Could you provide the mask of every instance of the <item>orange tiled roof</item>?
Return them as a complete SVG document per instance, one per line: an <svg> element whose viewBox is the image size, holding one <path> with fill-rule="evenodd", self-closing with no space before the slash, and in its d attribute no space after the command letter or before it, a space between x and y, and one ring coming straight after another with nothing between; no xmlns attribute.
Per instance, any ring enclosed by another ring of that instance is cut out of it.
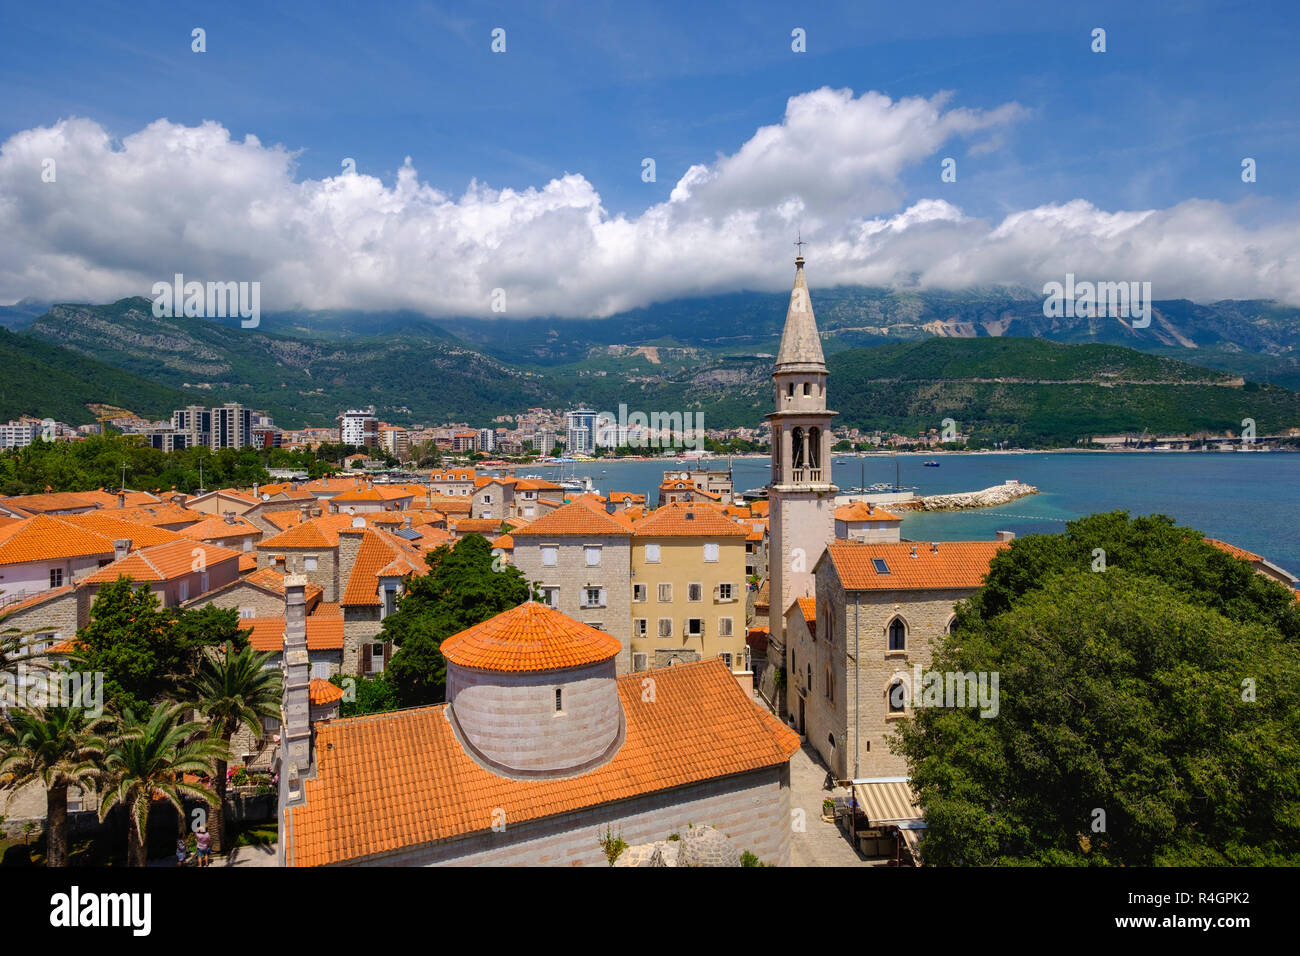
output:
<svg viewBox="0 0 1300 956"><path fill-rule="evenodd" d="M515 536L532 536L583 535L587 536L610 535L630 535L632 530L627 524L602 511L598 511L580 501L564 505L545 515L537 518L526 526L515 531Z"/></svg>
<svg viewBox="0 0 1300 956"><path fill-rule="evenodd" d="M75 493L89 501L97 504L102 508L116 508L119 500L119 492L112 492L101 489L92 491ZM131 507L161 502L159 496L143 491L134 491L126 490L124 494L124 503L126 507Z"/></svg>
<svg viewBox="0 0 1300 956"><path fill-rule="evenodd" d="M200 542L181 539L173 542L142 549L110 563L87 577L80 583L112 583L122 576L130 577L134 582L165 581L183 577L194 572L194 563L198 558L194 551L201 551L205 567L210 569L227 560L238 560L240 552Z"/></svg>
<svg viewBox="0 0 1300 956"><path fill-rule="evenodd" d="M378 606L382 603L379 596L379 577L403 577L422 573L428 568L418 551L404 541L378 531L366 529L362 535L355 560L340 604L348 606L366 605Z"/></svg>
<svg viewBox="0 0 1300 956"><path fill-rule="evenodd" d="M233 522L227 522L224 517L213 516L180 530L179 533L185 537L200 540L210 540L261 535L261 529L243 517L235 517Z"/></svg>
<svg viewBox="0 0 1300 956"><path fill-rule="evenodd" d="M36 514L77 508L98 507L100 503L85 493L67 492L46 492L41 494L23 495L0 498L0 505L32 514ZM115 497L112 502L116 503Z"/></svg>
<svg viewBox="0 0 1300 956"><path fill-rule="evenodd" d="M609 495L609 500L616 503L625 502L629 504L644 503L647 497L643 494L624 492L611 491Z"/></svg>
<svg viewBox="0 0 1300 956"><path fill-rule="evenodd" d="M130 539L132 549L153 546L183 539L180 533L166 528L147 525L117 517L120 512L113 510L98 510L80 514L60 516L60 520L103 536L111 540L122 539Z"/></svg>
<svg viewBox="0 0 1300 956"><path fill-rule="evenodd" d="M514 672L537 672L577 667L608 659L619 653L622 645L617 638L577 621L546 605L530 601L448 638L441 644L441 652L446 659L460 666L484 670Z"/></svg>
<svg viewBox="0 0 1300 956"><path fill-rule="evenodd" d="M749 507L752 514L757 517L767 517L769 514L769 502L763 500L749 501Z"/></svg>
<svg viewBox="0 0 1300 956"><path fill-rule="evenodd" d="M40 514L0 528L0 565L79 557L111 556L114 552L113 539L70 523L66 518L75 516L55 516Z"/></svg>
<svg viewBox="0 0 1300 956"><path fill-rule="evenodd" d="M285 624L285 617L269 617L241 618L238 625L242 629L252 629L248 644L257 652L279 652L283 650ZM343 649L344 633L343 618L312 614L305 619L308 650L339 650Z"/></svg>
<svg viewBox="0 0 1300 956"><path fill-rule="evenodd" d="M321 706L329 704L342 699L344 695L344 690L328 681L320 678L314 678L309 683L309 700L312 705Z"/></svg>
<svg viewBox="0 0 1300 956"><path fill-rule="evenodd" d="M547 491L559 491L563 490L559 484L543 479L530 479L522 478L517 480L516 485L516 490Z"/></svg>
<svg viewBox="0 0 1300 956"><path fill-rule="evenodd" d="M468 516L472 511L472 500L470 496L445 496L433 495L428 500L429 506L448 516L452 514L463 514Z"/></svg>
<svg viewBox="0 0 1300 956"><path fill-rule="evenodd" d="M937 553L933 552L930 545L922 542L864 543L836 540L826 550L846 590L907 590L976 588L980 586L994 556L1009 545L1005 542L987 541L939 542ZM883 559L890 573L878 573L873 564L873 558Z"/></svg>
<svg viewBox="0 0 1300 956"><path fill-rule="evenodd" d="M442 471L431 471L429 480L432 482L459 482L474 481L476 472L472 469L450 469Z"/></svg>
<svg viewBox="0 0 1300 956"><path fill-rule="evenodd" d="M494 549L509 550L513 550L514 544L512 536L508 534L503 534L491 541L491 545Z"/></svg>
<svg viewBox="0 0 1300 956"><path fill-rule="evenodd" d="M902 517L878 507L873 507L862 501L857 501L849 505L837 507L834 514L835 519L848 522L871 521L902 522Z"/></svg>
<svg viewBox="0 0 1300 956"><path fill-rule="evenodd" d="M746 527L723 515L718 509L706 505L700 506L684 503L671 503L655 509L635 523L635 533L639 537L686 536L699 537L737 536L744 537L749 533Z"/></svg>
<svg viewBox="0 0 1300 956"><path fill-rule="evenodd" d="M1204 538L1205 542L1241 560L1249 562L1261 562L1265 559L1258 555L1236 546L1220 540L1211 538Z"/></svg>
<svg viewBox="0 0 1300 956"><path fill-rule="evenodd" d="M267 567L245 576L231 584L248 583L281 596L285 594L284 573L272 567ZM323 588L317 584L308 582L304 589L304 595L307 605L312 605L314 598L319 598L323 593Z"/></svg>
<svg viewBox="0 0 1300 956"><path fill-rule="evenodd" d="M290 525L288 529L261 541L257 545L258 550L288 548L302 548L329 549L338 547L338 532L352 527L355 520L360 519L367 527L371 522L371 515L329 514L303 521L298 521Z"/></svg>
<svg viewBox="0 0 1300 956"><path fill-rule="evenodd" d="M815 598L809 597L799 597L796 602L799 609L804 619L810 630L815 629L816 617L816 602Z"/></svg>
<svg viewBox="0 0 1300 956"><path fill-rule="evenodd" d="M452 539L451 533L444 529L434 527L426 524L416 529L420 535L419 545L427 550L433 549L441 545L450 543Z"/></svg>
<svg viewBox="0 0 1300 956"><path fill-rule="evenodd" d="M342 612L341 605L337 602L320 602L310 613L312 617L319 617L321 618L334 617L342 618Z"/></svg>
<svg viewBox="0 0 1300 956"><path fill-rule="evenodd" d="M161 526L186 523L193 524L202 521L209 516L204 513L195 511L176 504L159 502L151 504L132 507L103 509L107 512L120 519L151 526Z"/></svg>
<svg viewBox="0 0 1300 956"><path fill-rule="evenodd" d="M247 553L241 553L238 562L238 569L241 574L256 570L257 566L257 558L255 553L249 552Z"/></svg>
<svg viewBox="0 0 1300 956"><path fill-rule="evenodd" d="M556 779L509 780L480 766L456 743L444 704L331 722L316 724L317 775L304 783L305 803L290 809L284 838L290 865L313 866L353 860L492 829L494 808L503 810L507 820L518 822L545 818L787 762L800 746L797 735L748 698L720 658L656 670L657 693L652 703L643 699L642 674L629 674L616 681L626 729L624 744L606 764L578 776Z"/></svg>
<svg viewBox="0 0 1300 956"><path fill-rule="evenodd" d="M482 519L464 518L449 521L449 528L458 534L474 533L487 534L495 534L499 532L504 522L499 519Z"/></svg>

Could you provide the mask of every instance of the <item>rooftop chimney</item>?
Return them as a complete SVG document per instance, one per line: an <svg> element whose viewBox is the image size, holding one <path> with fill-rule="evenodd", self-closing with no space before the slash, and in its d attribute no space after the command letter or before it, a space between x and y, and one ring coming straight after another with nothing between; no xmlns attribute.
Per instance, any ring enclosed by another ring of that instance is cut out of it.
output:
<svg viewBox="0 0 1300 956"><path fill-rule="evenodd" d="M115 539L113 543L114 545L114 560L120 560L129 554L132 542L132 539Z"/></svg>
<svg viewBox="0 0 1300 956"><path fill-rule="evenodd" d="M117 507L120 509L124 508L126 499L125 492L124 490L120 490L117 495Z"/></svg>
<svg viewBox="0 0 1300 956"><path fill-rule="evenodd" d="M286 816L290 807L303 801L303 780L312 773L312 758L309 687L310 681L310 665L306 634L305 575L289 575L284 578L285 598L285 627L282 660L281 740L279 750L280 826L283 832L288 832ZM280 852L282 866L285 841L281 841Z"/></svg>
<svg viewBox="0 0 1300 956"><path fill-rule="evenodd" d="M235 525L235 514L232 512L225 512L224 515L225 522L229 525Z"/></svg>
<svg viewBox="0 0 1300 956"><path fill-rule="evenodd" d="M910 558L917 558L918 556L916 547L912 546L910 550Z"/></svg>
<svg viewBox="0 0 1300 956"><path fill-rule="evenodd" d="M938 543L933 541L931 544L931 554L937 554L939 550Z"/></svg>

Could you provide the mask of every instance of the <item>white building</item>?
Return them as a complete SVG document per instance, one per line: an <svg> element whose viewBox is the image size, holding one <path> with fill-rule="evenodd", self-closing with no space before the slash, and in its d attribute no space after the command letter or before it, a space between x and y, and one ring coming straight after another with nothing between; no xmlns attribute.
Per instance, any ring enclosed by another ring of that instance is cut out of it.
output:
<svg viewBox="0 0 1300 956"><path fill-rule="evenodd" d="M379 436L378 425L374 407L362 410L350 409L339 415L340 442L345 445L372 448L377 445Z"/></svg>

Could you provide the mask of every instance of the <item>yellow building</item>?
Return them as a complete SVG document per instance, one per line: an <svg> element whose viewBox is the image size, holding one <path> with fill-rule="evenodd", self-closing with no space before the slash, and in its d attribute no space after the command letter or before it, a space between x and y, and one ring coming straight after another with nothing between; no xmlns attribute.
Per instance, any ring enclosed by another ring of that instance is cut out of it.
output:
<svg viewBox="0 0 1300 956"><path fill-rule="evenodd" d="M716 505L677 503L657 508L635 523L632 541L632 650L634 671L721 656L747 691L753 690L745 635L745 543L749 529L724 515Z"/></svg>

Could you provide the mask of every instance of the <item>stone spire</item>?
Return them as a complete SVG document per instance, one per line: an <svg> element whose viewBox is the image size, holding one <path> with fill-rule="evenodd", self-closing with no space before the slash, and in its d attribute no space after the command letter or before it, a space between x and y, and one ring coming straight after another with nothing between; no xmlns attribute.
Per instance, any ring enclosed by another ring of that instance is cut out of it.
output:
<svg viewBox="0 0 1300 956"><path fill-rule="evenodd" d="M804 371L825 371L826 366L804 273L804 258L800 255L795 258L796 273L776 364L776 372L788 371L792 365Z"/></svg>

